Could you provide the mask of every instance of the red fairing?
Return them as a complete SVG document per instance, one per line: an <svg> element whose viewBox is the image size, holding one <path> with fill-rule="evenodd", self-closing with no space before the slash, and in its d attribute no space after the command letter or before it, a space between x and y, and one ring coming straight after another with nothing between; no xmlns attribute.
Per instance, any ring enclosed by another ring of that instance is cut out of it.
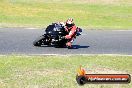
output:
<svg viewBox="0 0 132 88"><path fill-rule="evenodd" d="M76 29L77 27L75 25L69 28L66 27L66 30L69 31L69 34L65 36L66 39L70 39L74 37L75 35Z"/></svg>

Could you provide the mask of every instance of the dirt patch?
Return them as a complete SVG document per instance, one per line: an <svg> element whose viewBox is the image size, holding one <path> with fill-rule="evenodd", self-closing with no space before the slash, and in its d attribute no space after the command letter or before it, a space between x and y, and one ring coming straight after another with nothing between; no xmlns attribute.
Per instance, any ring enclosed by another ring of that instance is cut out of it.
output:
<svg viewBox="0 0 132 88"><path fill-rule="evenodd" d="M6 86L6 82L5 84L4 82L1 78L0 80L0 88L1 88Z"/></svg>
<svg viewBox="0 0 132 88"><path fill-rule="evenodd" d="M75 0L71 2L85 3L98 4L123 4L121 3L130 4L132 3L132 0L77 0L75 1Z"/></svg>
<svg viewBox="0 0 132 88"><path fill-rule="evenodd" d="M74 2L77 3L85 3L98 4L119 4L124 3L131 4L132 2L132 0L34 0L37 2L61 2L74 3Z"/></svg>
<svg viewBox="0 0 132 88"><path fill-rule="evenodd" d="M105 3L116 3L122 0L79 0L83 2L96 3L102 3L100 2Z"/></svg>

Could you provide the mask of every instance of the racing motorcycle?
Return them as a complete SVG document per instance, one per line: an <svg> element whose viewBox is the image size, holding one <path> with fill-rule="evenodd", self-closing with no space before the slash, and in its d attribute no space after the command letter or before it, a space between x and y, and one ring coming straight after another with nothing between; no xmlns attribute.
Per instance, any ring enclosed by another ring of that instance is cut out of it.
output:
<svg viewBox="0 0 132 88"><path fill-rule="evenodd" d="M65 29L63 25L59 23L53 23L47 27L44 34L36 39L33 43L34 46L46 46L44 45L48 46L52 45L56 47L66 47L66 43L68 42L68 39L65 39L65 37L68 33ZM76 35L77 36L81 35L82 29L78 27L77 27L76 31L77 29L75 37L76 39Z"/></svg>

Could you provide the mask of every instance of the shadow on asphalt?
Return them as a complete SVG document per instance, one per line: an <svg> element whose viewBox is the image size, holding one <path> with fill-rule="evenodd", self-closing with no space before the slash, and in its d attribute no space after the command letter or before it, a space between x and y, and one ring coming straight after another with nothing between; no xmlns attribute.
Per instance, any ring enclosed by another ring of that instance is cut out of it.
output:
<svg viewBox="0 0 132 88"><path fill-rule="evenodd" d="M75 49L84 48L89 48L91 46L86 46L76 45L71 46L74 47L71 49Z"/></svg>
<svg viewBox="0 0 132 88"><path fill-rule="evenodd" d="M86 46L76 45L72 45L72 48L69 49L76 49L85 48L89 48L91 46ZM48 46L38 46L41 47L49 47L62 48L68 48L66 47L55 47L54 45L50 45Z"/></svg>

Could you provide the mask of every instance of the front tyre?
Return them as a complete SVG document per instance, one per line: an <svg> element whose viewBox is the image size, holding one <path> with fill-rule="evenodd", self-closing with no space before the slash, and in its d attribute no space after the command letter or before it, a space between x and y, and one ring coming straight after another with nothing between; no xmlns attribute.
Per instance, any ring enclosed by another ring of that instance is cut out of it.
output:
<svg viewBox="0 0 132 88"><path fill-rule="evenodd" d="M45 38L45 36L40 36L40 37L36 39L33 43L34 46L41 46Z"/></svg>

